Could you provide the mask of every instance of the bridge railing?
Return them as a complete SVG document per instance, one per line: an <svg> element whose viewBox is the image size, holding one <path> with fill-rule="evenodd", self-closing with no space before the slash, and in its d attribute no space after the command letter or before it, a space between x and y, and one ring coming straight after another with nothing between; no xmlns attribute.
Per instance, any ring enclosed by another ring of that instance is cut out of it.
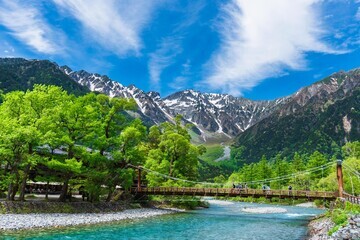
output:
<svg viewBox="0 0 360 240"><path fill-rule="evenodd" d="M180 187L146 187L138 189L136 188L131 191L135 192L139 192L151 194L168 195L182 195L182 194L186 195L215 196L219 195L220 196L242 196L246 197L250 196L261 197L259 196L268 197L288 197L313 198L336 198L337 196L336 192L316 191L294 190L273 190L251 189L225 188L202 188Z"/></svg>
<svg viewBox="0 0 360 240"><path fill-rule="evenodd" d="M347 193L343 192L343 197L348 201L354 204L360 204L360 197L354 196Z"/></svg>

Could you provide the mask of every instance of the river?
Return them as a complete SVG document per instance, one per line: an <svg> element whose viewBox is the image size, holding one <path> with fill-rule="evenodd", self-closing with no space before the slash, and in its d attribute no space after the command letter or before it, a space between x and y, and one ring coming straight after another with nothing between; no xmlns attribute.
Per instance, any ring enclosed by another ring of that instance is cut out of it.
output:
<svg viewBox="0 0 360 240"><path fill-rule="evenodd" d="M170 215L166 215L145 219L141 219L96 226L82 227L54 230L40 230L37 232L28 233L11 237L10 235L4 239L17 239L20 237L23 239L69 239L77 240L84 239L94 239L98 240L103 239L135 239L139 240L144 239L198 239L202 240L209 239L252 239L256 240L265 239L304 239L307 231L307 223L311 217L324 212L319 209L288 206L278 206L263 204L242 203L225 201L210 200L210 207L207 209L202 209ZM286 209L286 212L279 213L262 213L264 214L246 212L243 210L256 209L262 209L265 207Z"/></svg>

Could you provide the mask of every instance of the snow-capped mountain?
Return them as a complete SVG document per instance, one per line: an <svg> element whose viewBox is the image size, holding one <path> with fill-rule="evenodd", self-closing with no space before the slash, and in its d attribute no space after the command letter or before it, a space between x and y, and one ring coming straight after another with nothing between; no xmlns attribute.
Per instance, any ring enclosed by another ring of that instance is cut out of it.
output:
<svg viewBox="0 0 360 240"><path fill-rule="evenodd" d="M79 71L72 71L69 67L65 66L61 68L65 74L66 74L79 84L88 88L92 91L97 92L103 93L111 97L116 97L133 98L136 102L138 106L138 112L142 118L146 118L146 122L151 122L156 124L167 121L173 121L173 115L169 114L169 110L160 100L159 102L160 97L157 93L153 92L146 93L140 89L133 85L126 87L121 84L117 82L112 80L106 76L97 74L89 73L83 70Z"/></svg>
<svg viewBox="0 0 360 240"><path fill-rule="evenodd" d="M273 101L254 101L225 94L203 93L191 90L187 90L175 93L163 99L163 102L176 114L180 114L188 121L194 124L200 128L212 132L223 133L230 136L234 136L244 131L273 112L276 108L286 102L288 98L283 98Z"/></svg>
<svg viewBox="0 0 360 240"><path fill-rule="evenodd" d="M139 108L139 114L149 119L156 124L167 121L172 121L177 114L181 114L185 122L194 124L198 130L197 132L202 134L209 133L217 133L231 138L244 131L270 114L276 109L287 101L288 98L283 98L272 101L254 101L225 94L219 94L203 93L191 90L187 90L175 93L165 98L161 98L158 92L150 92L146 93L133 85L126 87L119 83L110 79L106 76L102 75L89 73L83 70L79 71L72 71L68 66L61 67L63 72L69 76L80 85L85 86L91 90L109 95L111 97L118 97L133 98L136 102Z"/></svg>

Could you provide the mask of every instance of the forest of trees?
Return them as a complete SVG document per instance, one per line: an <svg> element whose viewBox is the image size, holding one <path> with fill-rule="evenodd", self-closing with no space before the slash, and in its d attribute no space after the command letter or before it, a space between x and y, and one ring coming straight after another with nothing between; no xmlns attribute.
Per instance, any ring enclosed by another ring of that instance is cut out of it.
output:
<svg viewBox="0 0 360 240"><path fill-rule="evenodd" d="M24 91L15 91L1 95L0 116L0 193L5 191L8 200L15 200L15 194L19 194L19 200L24 201L27 180L51 182L62 182L60 201L64 201L71 187L83 185L89 194L91 201L98 201L101 195L106 195L109 202L117 185L127 189L132 185L135 177L135 171L131 166L143 165L152 170L171 176L190 180L198 178L198 157L205 149L200 146L195 146L190 143L190 136L185 128L181 124L181 116L177 117L174 124L166 123L147 129L138 118L133 120L126 117L125 111L133 110L137 107L133 100L117 98L110 98L106 95L90 93L79 97L69 94L61 88L55 86L35 85L33 90ZM168 180L148 173L147 177L149 185L166 185Z"/></svg>
<svg viewBox="0 0 360 240"><path fill-rule="evenodd" d="M245 183L252 188L259 188L265 185L273 189L287 189L290 184L293 189L302 190L314 190L337 191L338 187L336 171L336 164L337 158L328 159L325 154L316 151L310 155L302 155L295 153L292 159L282 158L279 153L273 158L268 160L264 155L259 162L249 164L245 164L237 171L232 174L226 181L226 185L229 186L233 183ZM360 195L360 141L348 142L342 149L342 156L340 160L344 160L343 161L344 188L346 192L356 195ZM336 156L340 155L337 152ZM264 181L264 179L269 179Z"/></svg>

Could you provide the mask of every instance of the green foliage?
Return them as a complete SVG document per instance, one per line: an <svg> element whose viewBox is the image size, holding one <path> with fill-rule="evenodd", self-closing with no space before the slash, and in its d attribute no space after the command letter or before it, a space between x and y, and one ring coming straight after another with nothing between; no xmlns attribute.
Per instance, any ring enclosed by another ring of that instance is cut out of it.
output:
<svg viewBox="0 0 360 240"><path fill-rule="evenodd" d="M42 84L60 86L65 90L70 93L77 95L82 95L87 93L90 91L87 88L82 86L74 81L62 71L61 71L57 65L51 62L46 60L42 61L34 60L27 60L19 58L8 58L0 60L0 89L6 93L17 90L25 91L29 89L33 89L36 84Z"/></svg>
<svg viewBox="0 0 360 240"><path fill-rule="evenodd" d="M211 146L206 146L206 151L200 158L200 159L211 163L212 162L217 159L223 156L224 152L224 150L223 146L219 145L209 145Z"/></svg>
<svg viewBox="0 0 360 240"><path fill-rule="evenodd" d="M136 174L132 166L147 164L150 169L175 177L196 180L198 176L198 156L204 152L204 147L191 145L187 128L181 125L181 117L176 117L175 124L165 123L159 126L154 126L148 131L139 119L131 121L125 117L124 112L128 110L134 110L136 105L134 100L111 98L102 94L96 95L92 93L77 97L69 94L58 87L54 86L35 85L33 90L25 92L17 91L2 95L2 102L0 106L0 129L0 169L4 172L0 176L0 182L1 192L7 190L9 200L14 200L16 192L20 192L20 200L24 200L24 188L32 170L32 180L51 181L58 181L63 182L60 200L65 201L69 192L82 185L89 196L90 201L95 202L99 201L101 195L107 194L107 201L112 200L112 195L118 185L127 190L132 186ZM150 173L147 177L150 184L174 184L172 180L166 181Z"/></svg>
<svg viewBox="0 0 360 240"><path fill-rule="evenodd" d="M190 136L185 128L181 126L180 118L182 117L177 116L175 125L168 123L163 123L159 129L152 128L152 140L148 146L153 148L150 150L146 160L145 167L153 171L161 173L170 177L192 180L196 180L198 176L198 168L199 164L198 160L198 156L202 154L205 148L195 146L190 143ZM187 185L182 182L175 182L171 180L152 172L151 172L146 175L146 178L150 186L183 185Z"/></svg>
<svg viewBox="0 0 360 240"><path fill-rule="evenodd" d="M346 212L343 211L338 209L336 209L332 211L331 218L333 222L337 225L341 225L345 224L346 220L347 222L348 217L346 213Z"/></svg>
<svg viewBox="0 0 360 240"><path fill-rule="evenodd" d="M269 185L273 189L287 189L290 184L294 190L311 190L338 191L338 184L336 172L336 164L334 159L329 160L322 153L315 151L310 156L302 155L295 153L293 159L282 158L279 153L273 158L268 161L264 155L258 163L245 164L237 171L231 174L227 181L226 186L230 187L234 183L247 183L248 187L253 188L259 188L263 185ZM357 196L360 192L360 179L358 175L360 171L359 144L358 140L355 142L350 142L343 146L345 159L343 162L343 168L344 190L348 193ZM327 163L332 160L334 163L322 168L317 168ZM315 169L311 172L308 172L307 169ZM274 180L269 181L270 177Z"/></svg>

